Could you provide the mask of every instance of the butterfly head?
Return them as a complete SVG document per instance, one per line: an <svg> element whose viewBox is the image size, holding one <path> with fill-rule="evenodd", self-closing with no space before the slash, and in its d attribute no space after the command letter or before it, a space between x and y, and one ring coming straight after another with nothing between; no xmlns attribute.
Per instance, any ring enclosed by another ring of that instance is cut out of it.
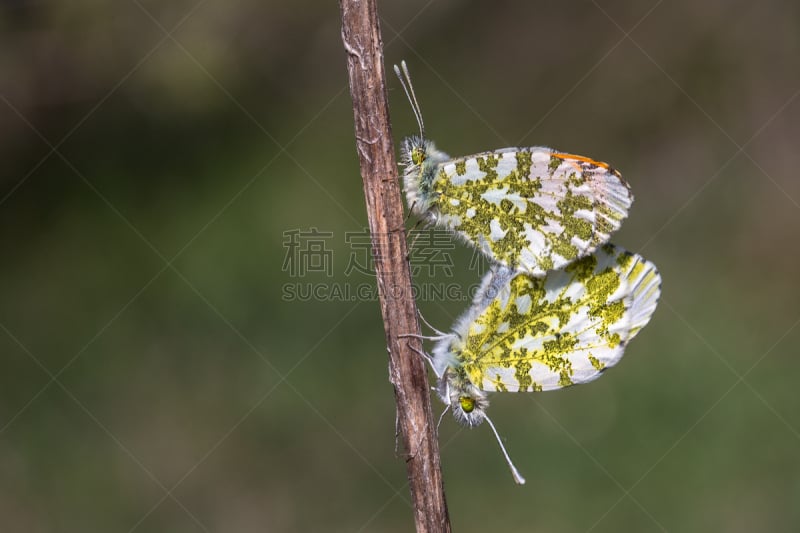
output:
<svg viewBox="0 0 800 533"><path fill-rule="evenodd" d="M439 164L450 159L447 155L437 149L432 141L419 136L411 136L404 139L402 145L400 162L404 167L403 177L404 187L409 205L416 215L434 216L433 209L436 203L436 193L433 189L433 184L438 170Z"/></svg>
<svg viewBox="0 0 800 533"><path fill-rule="evenodd" d="M473 383L458 356L463 347L459 336L455 334L454 338L443 340L434 349L434 357L432 362L438 379L437 390L442 401L448 405L448 409L452 410L454 417L460 424L471 428L479 425L486 421L495 436L516 483L524 484L525 480L512 462L504 445L492 421L486 414L489 403L486 392L480 389Z"/></svg>
<svg viewBox="0 0 800 533"><path fill-rule="evenodd" d="M438 390L440 398L449 405L456 420L461 424L468 427L474 427L481 424L486 418L485 411L489 404L486 393L471 383L462 369L456 369L449 367L439 381Z"/></svg>
<svg viewBox="0 0 800 533"><path fill-rule="evenodd" d="M485 392L477 388L469 379L463 367L457 366L449 366L439 378L438 391L442 400L448 404L453 413L456 420L461 424L468 427L474 427L486 421L495 436L516 483L525 484L525 479L519 472L511 460L500 436L491 420L486 414L489 403Z"/></svg>
<svg viewBox="0 0 800 533"><path fill-rule="evenodd" d="M403 139L401 155L401 163L406 169L413 168L420 168L428 158L428 150L433 147L433 143L419 136L411 136Z"/></svg>

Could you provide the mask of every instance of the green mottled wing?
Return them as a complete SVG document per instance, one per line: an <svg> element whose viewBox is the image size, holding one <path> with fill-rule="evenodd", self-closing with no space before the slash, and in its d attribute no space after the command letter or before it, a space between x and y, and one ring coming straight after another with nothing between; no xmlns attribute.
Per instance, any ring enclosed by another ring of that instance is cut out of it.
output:
<svg viewBox="0 0 800 533"><path fill-rule="evenodd" d="M640 257L607 243L600 247L595 253L577 261L560 271L552 271L543 279L522 274L516 274L480 312L462 325L460 350L454 353L456 366L461 366L473 384L485 391L532 391L556 389L596 379L604 369L615 365L622 356L625 346L648 322L655 309L660 293L660 277L654 265Z"/></svg>
<svg viewBox="0 0 800 533"><path fill-rule="evenodd" d="M590 254L601 244L606 242L626 217L633 199L628 186L616 171L607 165L584 157L556 152L548 148L509 148L438 163L432 186L432 197L436 199L433 212L436 223L454 231L494 261L537 277L549 270L561 268L576 259Z"/></svg>

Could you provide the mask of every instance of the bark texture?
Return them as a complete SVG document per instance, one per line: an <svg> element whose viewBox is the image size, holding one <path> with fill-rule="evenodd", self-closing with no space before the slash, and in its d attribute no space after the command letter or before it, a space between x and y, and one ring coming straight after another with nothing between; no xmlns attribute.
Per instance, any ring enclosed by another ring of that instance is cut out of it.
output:
<svg viewBox="0 0 800 533"><path fill-rule="evenodd" d="M342 39L347 56L350 90L354 109L356 143L364 189L382 314L389 356L389 374L395 393L399 426L406 455L407 472L418 532L450 532L450 525L441 474L439 448L430 402L430 389L424 362L411 346L421 350L418 339L398 338L401 334L420 333L415 302L413 297L404 223L404 216L388 108L382 41L375 0L339 0L342 17Z"/></svg>

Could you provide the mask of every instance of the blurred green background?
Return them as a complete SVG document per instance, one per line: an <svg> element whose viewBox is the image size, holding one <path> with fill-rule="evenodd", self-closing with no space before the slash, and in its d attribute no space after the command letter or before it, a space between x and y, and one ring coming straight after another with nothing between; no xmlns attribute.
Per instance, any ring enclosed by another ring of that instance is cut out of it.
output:
<svg viewBox="0 0 800 533"><path fill-rule="evenodd" d="M403 461L394 456L394 406L378 304L371 294L333 293L375 284L362 268L365 215L336 2L177 1L0 1L0 292L0 528L4 531L409 531L413 525ZM553 393L495 396L490 412L528 485L515 487L488 427L461 430L449 416L441 426L444 476L454 531L576 531L800 531L800 451L798 238L800 234L800 101L800 6L786 2L460 2L440 0L380 4L387 64L408 60L431 139L453 156L512 145L546 145L608 161L630 182L637 199L615 242L656 262L663 276L663 299L651 323L630 346L622 363L596 383ZM429 322L446 330L466 306L463 295L482 273L470 251L451 243L414 258L420 286L448 288L446 297L420 294L420 306ZM395 140L416 131L415 120L395 79L389 80Z"/></svg>

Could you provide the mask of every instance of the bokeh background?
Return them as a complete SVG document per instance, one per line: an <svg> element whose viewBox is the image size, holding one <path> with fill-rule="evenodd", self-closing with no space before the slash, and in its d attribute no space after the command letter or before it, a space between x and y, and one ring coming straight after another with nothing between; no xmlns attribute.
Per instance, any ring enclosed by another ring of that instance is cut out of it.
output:
<svg viewBox="0 0 800 533"><path fill-rule="evenodd" d="M413 528L403 461L395 456L393 399L379 310L365 260L365 214L336 2L109 1L0 1L0 354L0 530L36 532L67 531L407 531ZM387 64L408 60L431 138L453 156L512 145L546 145L608 161L621 170L637 195L633 210L614 241L656 262L663 276L663 299L651 323L630 346L622 363L596 383L554 393L496 396L490 411L528 485L515 487L488 428L462 429L448 416L441 426L444 476L455 531L623 531L797 531L800 527L800 286L798 282L800 71L800 6L779 0L759 2L494 2L431 0L380 4ZM465 295L484 269L463 246L436 238L423 243L414 259L418 284L447 294L420 294L419 305L429 321L445 330L466 307ZM396 80L390 79L395 139L416 132L415 121Z"/></svg>

